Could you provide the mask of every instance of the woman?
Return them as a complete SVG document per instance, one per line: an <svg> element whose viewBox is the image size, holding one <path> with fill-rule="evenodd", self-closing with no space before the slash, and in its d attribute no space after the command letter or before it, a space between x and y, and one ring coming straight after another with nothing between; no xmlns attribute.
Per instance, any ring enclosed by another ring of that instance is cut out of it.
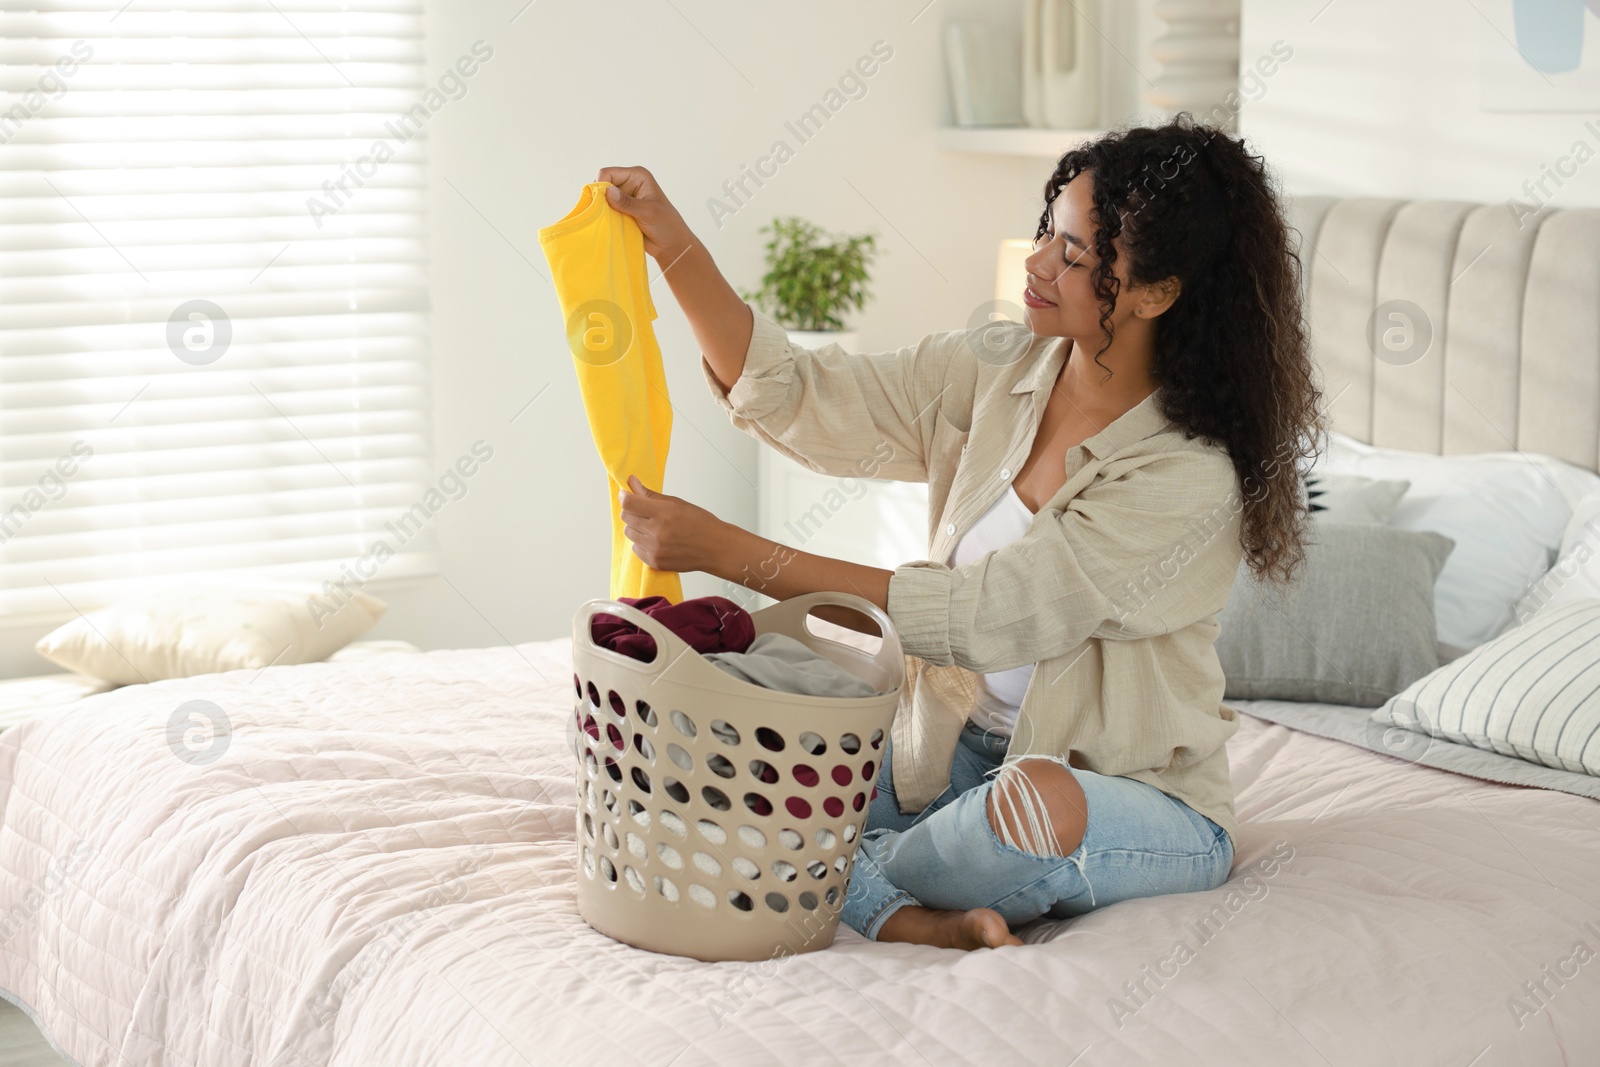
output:
<svg viewBox="0 0 1600 1067"><path fill-rule="evenodd" d="M1300 265L1263 162L1233 138L1184 114L1163 127L1121 130L1065 153L1048 181L1022 299L1026 323L933 334L892 354L849 355L832 345L806 351L739 299L644 168L603 168L613 206L635 218L698 337L709 388L737 426L816 471L929 482L930 557L888 571L785 549L634 481L622 497L627 533L645 563L664 570L703 570L783 599L815 590L850 590L886 609L907 652L907 678L840 920L868 937L961 948L1022 944L1010 927L1044 915L1062 918L1133 897L1216 888L1230 874L1236 826L1225 744L1237 727L1213 641L1242 557L1259 577L1287 582L1302 563L1306 510L1299 474L1324 430L1301 312Z"/></svg>

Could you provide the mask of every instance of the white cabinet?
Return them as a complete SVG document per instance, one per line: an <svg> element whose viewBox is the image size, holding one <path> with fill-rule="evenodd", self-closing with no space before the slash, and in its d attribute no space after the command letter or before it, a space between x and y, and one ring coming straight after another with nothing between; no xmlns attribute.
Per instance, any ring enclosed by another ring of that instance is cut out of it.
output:
<svg viewBox="0 0 1600 1067"><path fill-rule="evenodd" d="M758 467L758 534L784 545L814 554L890 569L911 560L927 558L927 484L852 477L833 477L815 472L762 445Z"/></svg>
<svg viewBox="0 0 1600 1067"><path fill-rule="evenodd" d="M759 446L757 535L808 553L889 569L911 560L927 558L927 484L848 476L838 477L816 473L763 444ZM848 351L855 351L857 338L853 332L823 333L789 330L792 342L812 349L835 342ZM769 597L724 580L721 592L752 611L775 601Z"/></svg>

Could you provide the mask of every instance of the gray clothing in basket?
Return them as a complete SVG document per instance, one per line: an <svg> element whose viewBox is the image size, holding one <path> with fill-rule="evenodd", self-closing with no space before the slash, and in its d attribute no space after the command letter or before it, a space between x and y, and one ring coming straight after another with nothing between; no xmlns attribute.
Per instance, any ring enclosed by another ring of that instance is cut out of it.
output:
<svg viewBox="0 0 1600 1067"><path fill-rule="evenodd" d="M812 650L797 639L777 632L757 635L744 653L727 652L706 654L706 659L730 674L758 685L786 692L816 696L849 697L874 696L877 692L872 685Z"/></svg>

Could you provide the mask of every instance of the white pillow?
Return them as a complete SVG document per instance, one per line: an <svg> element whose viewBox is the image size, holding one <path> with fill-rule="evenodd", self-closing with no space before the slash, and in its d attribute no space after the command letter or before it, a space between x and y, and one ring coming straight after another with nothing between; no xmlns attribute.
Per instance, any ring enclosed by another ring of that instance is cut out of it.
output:
<svg viewBox="0 0 1600 1067"><path fill-rule="evenodd" d="M116 603L78 617L41 638L35 647L39 654L62 667L122 685L232 670L320 661L369 630L387 609L385 602L359 591L330 597L313 584L264 581L181 587Z"/></svg>
<svg viewBox="0 0 1600 1067"><path fill-rule="evenodd" d="M1517 618L1524 624L1550 610L1585 598L1600 598L1600 491L1580 502L1567 526L1557 561L1528 591L1516 607Z"/></svg>
<svg viewBox="0 0 1600 1067"><path fill-rule="evenodd" d="M1411 486L1388 519L1389 526L1442 533L1457 543L1434 586L1438 642L1469 650L1516 624L1515 605L1554 562L1577 500L1600 488L1600 476L1549 456L1516 451L1444 456L1371 446L1331 430L1327 448L1311 469L1409 481Z"/></svg>
<svg viewBox="0 0 1600 1067"><path fill-rule="evenodd" d="M1407 480L1382 480L1324 470L1310 474L1302 484L1312 517L1318 521L1354 524L1383 525L1410 487Z"/></svg>
<svg viewBox="0 0 1600 1067"><path fill-rule="evenodd" d="M1600 599L1584 599L1555 608L1420 678L1370 714L1373 722L1406 728L1435 737L1573 772L1600 775L1600 635Z"/></svg>

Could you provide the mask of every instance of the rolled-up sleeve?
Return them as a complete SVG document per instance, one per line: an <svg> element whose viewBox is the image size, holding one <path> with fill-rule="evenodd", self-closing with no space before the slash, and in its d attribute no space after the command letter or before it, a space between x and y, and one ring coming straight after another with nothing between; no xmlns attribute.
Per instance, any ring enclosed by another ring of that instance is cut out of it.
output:
<svg viewBox="0 0 1600 1067"><path fill-rule="evenodd" d="M889 582L887 609L906 652L939 666L955 664L980 673L1004 670L1066 654L1089 638L1130 639L1172 632L1224 607L1239 563L1237 481L1231 464L1222 452L1179 449L1132 458L1116 473L1097 479L1067 502L1065 510L1044 512L1020 539L955 568L926 559L896 567Z"/></svg>
<svg viewBox="0 0 1600 1067"><path fill-rule="evenodd" d="M742 372L730 389L724 390L703 355L700 366L715 401L728 413L734 425L810 469L829 475L874 477L905 481L926 481L926 448L953 348L962 343L960 332L930 333L914 344L890 352L851 354L833 342L811 350L791 342L785 329L753 307L754 327Z"/></svg>

